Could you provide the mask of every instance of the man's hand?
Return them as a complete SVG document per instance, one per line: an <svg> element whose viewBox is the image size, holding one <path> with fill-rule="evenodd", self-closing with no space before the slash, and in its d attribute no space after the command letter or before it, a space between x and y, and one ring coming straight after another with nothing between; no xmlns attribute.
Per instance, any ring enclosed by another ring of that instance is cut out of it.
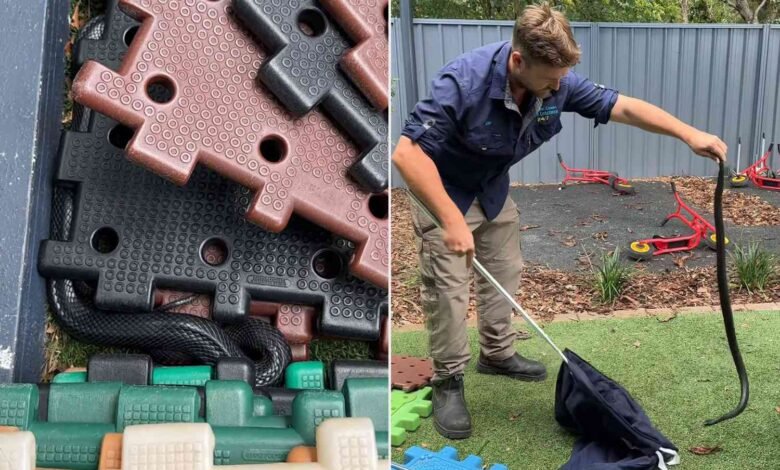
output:
<svg viewBox="0 0 780 470"><path fill-rule="evenodd" d="M711 159L715 161L721 160L725 162L728 150L726 144L718 137L701 131L685 123L658 107L639 99L626 96L620 94L611 112L610 119L616 122L631 125L652 132L676 137L684 142L697 154Z"/></svg>
<svg viewBox="0 0 780 470"><path fill-rule="evenodd" d="M443 225L443 240L447 248L460 256L467 255L467 264L471 264L475 248L474 243L473 235L471 231L463 218L461 216L460 221Z"/></svg>
<svg viewBox="0 0 780 470"><path fill-rule="evenodd" d="M686 144L690 147L692 151L701 156L709 158L715 161L721 160L725 162L728 149L726 144L717 136L693 129L690 136L685 139Z"/></svg>

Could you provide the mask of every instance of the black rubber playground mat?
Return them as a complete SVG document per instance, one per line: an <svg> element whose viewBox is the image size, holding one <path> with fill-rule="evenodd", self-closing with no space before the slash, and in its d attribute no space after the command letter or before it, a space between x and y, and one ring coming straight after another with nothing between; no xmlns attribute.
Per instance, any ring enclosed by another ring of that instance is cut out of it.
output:
<svg viewBox="0 0 780 470"><path fill-rule="evenodd" d="M521 214L523 253L527 262L561 270L572 271L590 269L589 261L596 265L601 255L618 247L626 255L630 241L659 236L686 235L692 231L676 219L661 228L660 223L669 214L676 210L676 202L669 184L660 182L633 182L638 192L633 196L619 196L605 185L595 184L572 185L559 190L558 185L519 186L512 188L510 194L517 204ZM759 242L769 250L780 254L780 230L777 226L754 227L735 226L726 221L727 236L735 243ZM653 271L677 269L680 257L694 255L684 261L684 267L715 266L715 253L703 244L691 252L655 256L651 261L643 263L647 269ZM712 214L686 201L690 206L712 224ZM750 187L751 192L761 191ZM765 197L762 191L758 196Z"/></svg>

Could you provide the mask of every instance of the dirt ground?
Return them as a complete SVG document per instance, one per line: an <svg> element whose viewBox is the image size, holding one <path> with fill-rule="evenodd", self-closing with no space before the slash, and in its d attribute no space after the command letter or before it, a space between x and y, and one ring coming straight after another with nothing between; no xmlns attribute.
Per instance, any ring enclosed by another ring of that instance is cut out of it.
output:
<svg viewBox="0 0 780 470"><path fill-rule="evenodd" d="M660 235L688 234L687 227L675 220L662 227L658 226L664 217L675 210L676 203L666 178L635 182L637 196L619 196L603 185L575 185L559 190L557 185L524 185L512 187L511 194L520 209L523 250L526 264L517 298L528 312L544 320L551 320L557 315L588 312L607 315L616 310L651 308L673 308L717 305L719 301L716 284L714 252L702 246L690 252L659 256L648 262L624 261L633 267L634 273L622 296L614 304L604 305L597 300L592 270L602 255L619 247L624 253L630 241ZM403 190L395 189L392 196L392 307L394 324L400 326L424 322L419 300L420 275L417 266L416 242L409 214L410 204ZM750 188L726 190L724 201L727 235L736 243L759 242L767 250L780 254L780 193ZM706 178L687 177L675 179L678 190L685 201L711 223L714 180ZM763 292L750 292L737 288L732 278L731 298L733 304L780 302L780 284L776 283ZM468 317L476 315L473 295Z"/></svg>

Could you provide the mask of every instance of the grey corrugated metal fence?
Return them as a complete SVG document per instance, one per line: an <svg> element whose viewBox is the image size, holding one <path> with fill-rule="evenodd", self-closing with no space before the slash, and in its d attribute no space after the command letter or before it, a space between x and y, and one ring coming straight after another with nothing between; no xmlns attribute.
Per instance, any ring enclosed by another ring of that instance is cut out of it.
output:
<svg viewBox="0 0 780 470"><path fill-rule="evenodd" d="M583 51L581 63L574 70L597 82L658 105L695 127L721 136L730 148L730 160L735 163L737 138L741 135L743 144L742 167L759 151L761 133L766 132L768 141L780 133L780 25L716 25L573 23L574 34ZM527 183L560 181L562 174L555 158L555 152L561 152L569 164L615 171L626 177L648 177L670 175L713 175L716 169L677 140L648 133L618 124L593 127L592 122L568 112L562 118L564 131L510 170L511 181ZM410 98L403 74L404 53L398 20L394 18L392 46L392 137L394 145L409 110L409 103L427 95L431 79L442 66L459 54L488 43L511 38L513 23L508 21L415 20L413 25L416 54L416 82L419 96ZM400 178L394 178L394 185L399 186Z"/></svg>

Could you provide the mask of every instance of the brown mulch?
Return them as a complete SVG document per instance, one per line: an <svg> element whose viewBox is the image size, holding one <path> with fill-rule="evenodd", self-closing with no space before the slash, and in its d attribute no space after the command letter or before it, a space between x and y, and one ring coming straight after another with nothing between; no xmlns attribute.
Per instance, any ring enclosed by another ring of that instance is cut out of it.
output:
<svg viewBox="0 0 780 470"><path fill-rule="evenodd" d="M640 264L620 298L614 304L606 305L598 301L593 283L593 276L588 272L565 272L537 266L526 266L517 298L527 312L544 320L552 320L556 314L592 312L607 314L613 310L648 308L673 308L717 305L719 301L717 291L715 270L711 268L688 268L682 259L676 269L665 272L646 272ZM391 301L394 325L418 324L424 321L419 299L420 280L417 265L416 243L410 219L408 197L400 190L392 190L392 294ZM732 287L731 298L733 304L773 302L780 301L780 284L776 284L765 291L752 293ZM686 181L677 188L692 187L702 192L707 188L697 184L691 185ZM476 316L475 302L472 294L468 317ZM696 197L691 189L691 198Z"/></svg>
<svg viewBox="0 0 780 470"><path fill-rule="evenodd" d="M724 188L723 207L724 218L729 219L732 224L739 226L769 226L780 225L780 209L757 196L734 190ZM712 178L692 177L674 178L678 192L686 203L692 204L711 213L714 208L713 204L714 200L713 196L716 184ZM668 182L671 178L659 178L658 181L664 181Z"/></svg>

